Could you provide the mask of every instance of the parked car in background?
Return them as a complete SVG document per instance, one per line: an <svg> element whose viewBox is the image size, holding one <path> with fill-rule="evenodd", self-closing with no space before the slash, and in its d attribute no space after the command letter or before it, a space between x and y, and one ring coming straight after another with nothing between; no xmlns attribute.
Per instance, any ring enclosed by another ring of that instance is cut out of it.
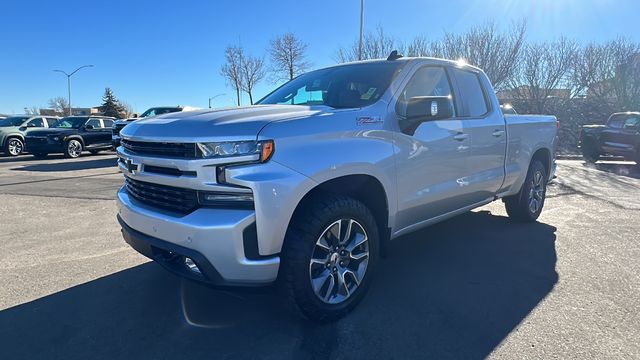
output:
<svg viewBox="0 0 640 360"><path fill-rule="evenodd" d="M399 58L395 51L389 59L345 64L305 73L278 88L251 107L168 114L134 122L122 130L122 146L118 147L118 164L126 180L118 195L118 216L124 238L133 248L181 276L217 286L253 286L271 284L279 278L293 302L307 317L320 321L343 316L363 298L378 263L379 251L388 241L501 198L511 219L524 222L534 222L543 210L547 183L554 175L557 126L555 116L504 115L487 76L480 69L453 61L424 58Z"/></svg>
<svg viewBox="0 0 640 360"><path fill-rule="evenodd" d="M586 161L593 162L597 161L600 157L606 155L621 156L630 161L634 161L640 164L640 112L619 112L611 115L605 125L586 125L582 127L579 137L579 146Z"/></svg>
<svg viewBox="0 0 640 360"><path fill-rule="evenodd" d="M61 119L47 129L29 131L25 138L27 148L31 154L37 157L44 157L52 153L62 153L67 157L72 158L76 158L80 156L84 150L88 151L95 154L102 150L106 150L111 148L111 129L115 119L111 117L97 116L69 116Z"/></svg>
<svg viewBox="0 0 640 360"><path fill-rule="evenodd" d="M9 156L17 156L25 151L25 134L29 129L42 128L47 128L49 127L59 120L59 117L34 115L17 115L6 118L0 120L0 143L2 151Z"/></svg>
<svg viewBox="0 0 640 360"><path fill-rule="evenodd" d="M114 124L112 130L112 146L115 150L120 144L120 137L119 133L125 126L134 121L144 118L151 117L163 114L177 112L194 110L197 109L192 107L186 106L170 106L166 107L154 107L147 110L138 117L131 118L127 119L117 120Z"/></svg>

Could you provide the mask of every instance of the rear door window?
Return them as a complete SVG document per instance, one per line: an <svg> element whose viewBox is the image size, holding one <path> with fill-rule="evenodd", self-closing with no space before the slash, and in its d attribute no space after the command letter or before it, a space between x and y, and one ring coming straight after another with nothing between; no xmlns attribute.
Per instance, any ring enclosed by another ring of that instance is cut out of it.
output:
<svg viewBox="0 0 640 360"><path fill-rule="evenodd" d="M477 74L473 72L454 68L452 70L455 76L462 100L465 103L463 116L468 117L482 117L489 112L489 107L484 89Z"/></svg>
<svg viewBox="0 0 640 360"><path fill-rule="evenodd" d="M632 117L627 118L625 122L623 127L626 129L630 129L628 128L634 129L640 127L640 117L636 116L632 116Z"/></svg>
<svg viewBox="0 0 640 360"><path fill-rule="evenodd" d="M103 119L104 127L110 129L113 127L113 120L109 119Z"/></svg>
<svg viewBox="0 0 640 360"><path fill-rule="evenodd" d="M54 118L46 118L46 121L49 127L51 127L60 119Z"/></svg>

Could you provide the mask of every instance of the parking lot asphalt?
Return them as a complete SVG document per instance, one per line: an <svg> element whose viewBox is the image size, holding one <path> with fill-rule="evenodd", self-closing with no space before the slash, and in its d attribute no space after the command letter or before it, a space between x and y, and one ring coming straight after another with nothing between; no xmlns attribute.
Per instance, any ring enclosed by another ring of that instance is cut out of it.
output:
<svg viewBox="0 0 640 360"><path fill-rule="evenodd" d="M538 222L531 224L510 223L500 201L394 241L389 258L381 260L371 292L351 315L333 324L316 325L300 319L273 290L258 292L231 292L210 289L175 277L136 253L122 241L116 219L115 192L122 182L113 153L70 160L57 157L37 161L27 155L16 159L0 157L0 359L179 359L224 358L453 359L636 359L640 358L640 170L631 163L603 162L588 167L581 161L559 161L558 177L549 188L546 206Z"/></svg>

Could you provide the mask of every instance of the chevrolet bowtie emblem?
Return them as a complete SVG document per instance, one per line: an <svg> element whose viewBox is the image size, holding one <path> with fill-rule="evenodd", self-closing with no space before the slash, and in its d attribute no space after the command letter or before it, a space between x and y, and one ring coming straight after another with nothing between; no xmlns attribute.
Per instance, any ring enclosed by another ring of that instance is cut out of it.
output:
<svg viewBox="0 0 640 360"><path fill-rule="evenodd" d="M129 173L133 174L138 171L138 166L140 165L133 163L134 162L130 159L126 159L125 163L126 167L126 169Z"/></svg>

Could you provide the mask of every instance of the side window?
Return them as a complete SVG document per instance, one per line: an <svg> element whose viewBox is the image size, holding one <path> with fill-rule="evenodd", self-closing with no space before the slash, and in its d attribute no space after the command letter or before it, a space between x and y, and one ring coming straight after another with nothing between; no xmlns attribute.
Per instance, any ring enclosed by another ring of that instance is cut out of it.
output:
<svg viewBox="0 0 640 360"><path fill-rule="evenodd" d="M46 121L49 127L51 127L59 120L56 118L46 118Z"/></svg>
<svg viewBox="0 0 640 360"><path fill-rule="evenodd" d="M640 127L640 117L630 117L625 121L624 126L625 129L631 128L633 128L631 129Z"/></svg>
<svg viewBox="0 0 640 360"><path fill-rule="evenodd" d="M44 127L44 123L42 118L38 118L30 121L29 122L27 125L27 127Z"/></svg>
<svg viewBox="0 0 640 360"><path fill-rule="evenodd" d="M109 119L103 119L104 127L104 128L111 129L113 126L113 120Z"/></svg>
<svg viewBox="0 0 640 360"><path fill-rule="evenodd" d="M609 127L614 128L622 128L625 121L623 117L619 116L614 116L612 117L611 117L607 124Z"/></svg>
<svg viewBox="0 0 640 360"><path fill-rule="evenodd" d="M99 129L101 128L101 124L99 119L92 119L94 118L90 119L86 122L86 125L92 125L94 129Z"/></svg>
<svg viewBox="0 0 640 360"><path fill-rule="evenodd" d="M447 74L443 67L431 66L426 66L417 70L400 95L398 106L405 106L411 98L422 96L452 96L451 88Z"/></svg>
<svg viewBox="0 0 640 360"><path fill-rule="evenodd" d="M462 100L466 103L465 115L469 117L483 117L489 110L489 108L482 85L477 74L472 72L458 69L453 69Z"/></svg>

